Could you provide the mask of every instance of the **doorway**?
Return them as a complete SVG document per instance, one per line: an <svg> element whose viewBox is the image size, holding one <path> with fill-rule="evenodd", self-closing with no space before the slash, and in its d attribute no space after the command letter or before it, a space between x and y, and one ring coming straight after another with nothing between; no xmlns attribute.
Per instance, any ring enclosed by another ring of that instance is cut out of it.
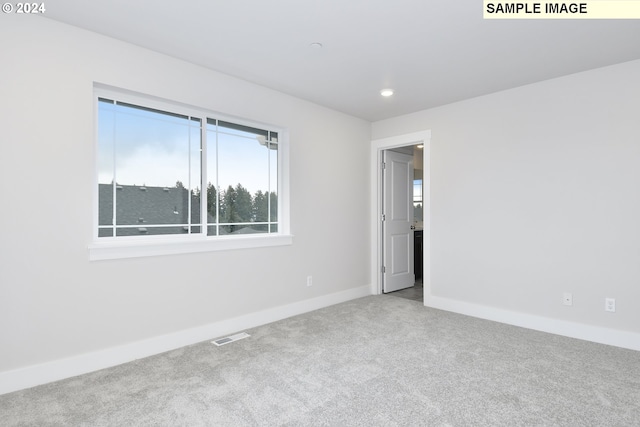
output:
<svg viewBox="0 0 640 427"><path fill-rule="evenodd" d="M385 241L384 216L384 207L385 189L382 166L386 151L408 151L418 144L422 145L421 154L416 160L416 164L421 163L422 179L421 211L423 216L421 224L422 252L422 259L411 259L411 265L417 262L422 264L422 281L425 300L430 294L430 279L429 210L430 143L431 131L424 131L416 133L381 139L372 141L371 162L371 169L372 195L371 199L372 207L371 233L373 241L371 253L372 276L372 294L380 294L389 288L385 289L385 274L388 270L385 264L385 244L389 244L389 236ZM406 248L406 237L402 237L398 240L400 248ZM414 243L412 230L411 245ZM413 198L413 184L410 191ZM387 188L387 192L394 191ZM411 220L414 226L413 219L413 214Z"/></svg>

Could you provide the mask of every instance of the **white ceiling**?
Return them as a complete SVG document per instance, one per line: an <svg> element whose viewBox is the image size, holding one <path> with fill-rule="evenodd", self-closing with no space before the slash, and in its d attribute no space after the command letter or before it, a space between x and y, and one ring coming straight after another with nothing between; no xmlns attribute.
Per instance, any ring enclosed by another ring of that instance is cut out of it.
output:
<svg viewBox="0 0 640 427"><path fill-rule="evenodd" d="M640 58L640 20L482 20L482 0L90 0L58 0L47 4L46 17L110 36L228 74L371 121L379 120L568 74ZM395 88L396 95L383 99L378 92L385 87ZM309 47L312 42L322 43L322 49Z"/></svg>

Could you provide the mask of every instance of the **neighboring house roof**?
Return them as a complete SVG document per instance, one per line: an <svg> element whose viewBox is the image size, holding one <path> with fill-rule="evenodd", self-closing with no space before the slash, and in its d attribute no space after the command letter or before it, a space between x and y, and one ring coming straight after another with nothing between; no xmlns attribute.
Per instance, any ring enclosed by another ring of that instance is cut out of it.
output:
<svg viewBox="0 0 640 427"><path fill-rule="evenodd" d="M139 227L118 229L118 235L163 234L176 234L175 229L172 224L183 228L183 233L188 231L184 225L188 224L189 212L189 190L179 187L158 187L127 185L116 185L116 211L117 225L135 225ZM113 211L113 194L114 188L112 184L99 184L99 225L112 225ZM191 224L200 224L199 198L192 195ZM163 228L152 230L144 225L151 225L166 224L171 230Z"/></svg>
<svg viewBox="0 0 640 427"><path fill-rule="evenodd" d="M117 226L128 226L135 225L136 227L117 228L117 236L123 236L154 234L175 234L188 232L189 202L189 191L183 187L160 187L129 185L115 185ZM111 226L113 222L113 184L99 184L99 224ZM246 234L263 233L267 231L267 225L256 224L251 226L247 225L223 225L218 228L218 235L235 234ZM200 206L199 197L191 194L191 218L192 232L200 232ZM99 236L112 236L112 229L100 229ZM215 223L215 217L208 214L207 223ZM209 234L215 234L215 227L210 226ZM166 225L166 227L148 227L148 225Z"/></svg>

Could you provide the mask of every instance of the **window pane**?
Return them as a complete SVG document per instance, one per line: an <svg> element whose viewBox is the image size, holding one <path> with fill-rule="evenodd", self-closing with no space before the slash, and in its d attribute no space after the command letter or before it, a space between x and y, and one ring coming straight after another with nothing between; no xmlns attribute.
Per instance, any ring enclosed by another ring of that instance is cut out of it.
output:
<svg viewBox="0 0 640 427"><path fill-rule="evenodd" d="M206 159L207 165L207 223L212 224L217 222L218 214L217 168L217 132L216 121L208 118L207 123L207 155ZM218 235L215 227L208 229L208 235Z"/></svg>
<svg viewBox="0 0 640 427"><path fill-rule="evenodd" d="M251 138L219 134L218 141L218 180L221 190L226 190L230 186L234 188L240 185L252 194L259 190L265 191L269 191L269 149L263 145L255 138Z"/></svg>
<svg viewBox="0 0 640 427"><path fill-rule="evenodd" d="M262 137L263 141L268 139L269 133L268 131L256 128L224 121L217 121L218 127L218 132L253 138Z"/></svg>
<svg viewBox="0 0 640 427"><path fill-rule="evenodd" d="M270 188L270 215L269 220L273 222L277 221L277 214L278 202L277 198L278 182L278 147L277 143L272 142L269 146L270 172L270 180L269 184Z"/></svg>
<svg viewBox="0 0 640 427"><path fill-rule="evenodd" d="M98 237L110 237L114 236L114 231L113 227L109 227L111 228L99 228L98 233Z"/></svg>
<svg viewBox="0 0 640 427"><path fill-rule="evenodd" d="M193 124L190 128L191 135L190 136L190 162L189 166L190 170L190 177L189 188L191 188L191 204L190 208L191 214L191 224L200 224L201 220L201 183L202 159L201 155L202 147L202 142L200 124L200 120L192 119ZM194 233L194 229L192 227L192 233ZM197 232L200 232L199 227Z"/></svg>
<svg viewBox="0 0 640 427"><path fill-rule="evenodd" d="M177 114L101 99L99 103L98 155L99 175L99 225L109 225L114 223L113 212L115 212L115 225L138 225L138 228L118 228L115 235L179 234L188 232L190 222L199 223L200 209L200 196L199 192L201 171L200 150L201 145L200 130L200 120ZM157 228L149 226L178 223L183 227ZM113 235L100 230L99 236Z"/></svg>
<svg viewBox="0 0 640 427"><path fill-rule="evenodd" d="M253 234L268 233L266 225L254 224L221 224L219 228L219 235L230 235Z"/></svg>
<svg viewBox="0 0 640 427"><path fill-rule="evenodd" d="M149 224L153 225L164 224L188 224L189 192L185 187L153 187L130 185L118 185L116 192L116 215L117 225Z"/></svg>
<svg viewBox="0 0 640 427"><path fill-rule="evenodd" d="M98 172L99 194L99 225L113 225L113 200L114 184L115 124L115 109L112 101L104 100L99 100L99 107L98 118L100 125L98 131ZM106 231L100 230L100 235ZM108 235L112 235L112 230L110 230Z"/></svg>
<svg viewBox="0 0 640 427"><path fill-rule="evenodd" d="M214 195L218 197L218 215L220 223L225 224L217 229L209 230L209 233L232 234L265 233L270 232L265 224L246 224L253 222L263 222L274 221L270 216L270 210L272 218L277 208L277 204L271 208L269 194L273 179L277 182L277 153L276 144L271 144L267 139L269 132L243 126L232 127L227 122L218 122L218 131L215 146L216 176L219 193ZM208 158L212 159L213 138L208 136ZM212 164L210 159L207 167ZM275 166L275 172L270 171ZM211 124L209 129L215 128ZM207 175L212 178L211 172Z"/></svg>
<svg viewBox="0 0 640 427"><path fill-rule="evenodd" d="M413 201L416 202L421 202L422 200L422 181L421 179L417 179L413 181Z"/></svg>
<svg viewBox="0 0 640 427"><path fill-rule="evenodd" d="M116 181L122 185L141 185L153 187L175 187L179 182L183 187L189 185L189 156L192 120L176 117L171 115L145 111L125 106L118 105L116 113L116 146L115 150L116 168Z"/></svg>
<svg viewBox="0 0 640 427"><path fill-rule="evenodd" d="M207 234L210 236L217 236L218 234L218 228L220 228L216 225L209 225L207 228Z"/></svg>
<svg viewBox="0 0 640 427"><path fill-rule="evenodd" d="M422 204L423 192L422 179L415 179L413 182L413 194L414 216L414 221L423 221L423 211Z"/></svg>
<svg viewBox="0 0 640 427"><path fill-rule="evenodd" d="M129 227L116 227L116 236L133 236L156 235L183 234L188 234L188 227L184 226L178 227L147 227L142 226L133 228Z"/></svg>

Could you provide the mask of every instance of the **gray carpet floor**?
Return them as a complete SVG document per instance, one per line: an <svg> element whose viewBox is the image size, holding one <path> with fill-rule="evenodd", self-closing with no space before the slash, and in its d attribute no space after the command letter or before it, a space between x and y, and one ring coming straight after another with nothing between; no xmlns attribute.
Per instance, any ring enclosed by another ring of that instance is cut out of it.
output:
<svg viewBox="0 0 640 427"><path fill-rule="evenodd" d="M640 426L640 352L580 341L427 308L419 302L391 296L369 296L249 330L251 337L220 347L206 342L70 379L0 396L0 425L9 426L525 426Z"/></svg>

